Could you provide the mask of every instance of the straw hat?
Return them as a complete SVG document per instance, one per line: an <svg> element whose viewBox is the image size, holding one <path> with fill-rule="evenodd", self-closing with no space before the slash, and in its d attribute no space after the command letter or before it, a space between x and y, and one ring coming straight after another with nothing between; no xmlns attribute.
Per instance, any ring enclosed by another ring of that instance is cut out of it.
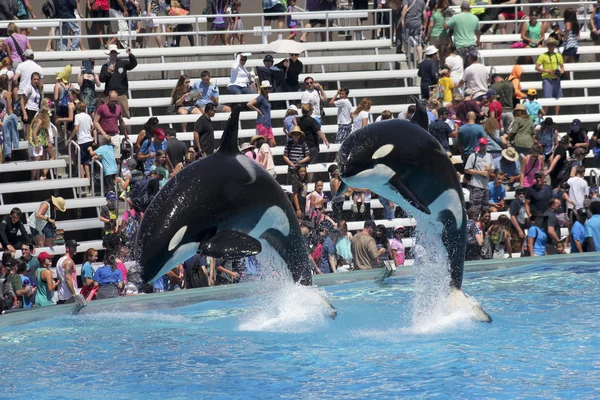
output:
<svg viewBox="0 0 600 400"><path fill-rule="evenodd" d="M66 203L64 199L65 198L51 196L51 200L53 204L59 211L64 212L66 211Z"/></svg>
<svg viewBox="0 0 600 400"><path fill-rule="evenodd" d="M501 153L502 157L509 161L514 162L518 161L519 159L519 154L513 147L509 147L501 151Z"/></svg>
<svg viewBox="0 0 600 400"><path fill-rule="evenodd" d="M517 104L514 109L514 111L525 111L526 113L526 107L522 104Z"/></svg>
<svg viewBox="0 0 600 400"><path fill-rule="evenodd" d="M62 71L57 74L56 79L56 80L60 80L64 83L68 83L70 79L72 72L72 67L71 65L67 65Z"/></svg>
<svg viewBox="0 0 600 400"><path fill-rule="evenodd" d="M549 37L545 42L545 43L548 47L548 45L558 46L559 42L554 38L553 37Z"/></svg>
<svg viewBox="0 0 600 400"><path fill-rule="evenodd" d="M298 127L300 126L294 126L291 132L288 133L288 136L291 137L292 137L294 133L300 133L301 137L303 138L305 135L303 131Z"/></svg>
<svg viewBox="0 0 600 400"><path fill-rule="evenodd" d="M265 80L261 82L260 88L270 88L272 87L270 82L267 80Z"/></svg>
<svg viewBox="0 0 600 400"><path fill-rule="evenodd" d="M108 50L105 54L109 55L113 52L117 52L115 53L120 54L120 52L118 50L118 46L114 44L110 44L112 45L109 45L107 50Z"/></svg>
<svg viewBox="0 0 600 400"><path fill-rule="evenodd" d="M243 152L247 150L251 150L255 149L255 146L247 142L246 142L242 144L240 148L240 151Z"/></svg>
<svg viewBox="0 0 600 400"><path fill-rule="evenodd" d="M250 140L250 144L254 146L255 146L255 142L259 140L260 139L267 139L264 136L260 135L254 135Z"/></svg>

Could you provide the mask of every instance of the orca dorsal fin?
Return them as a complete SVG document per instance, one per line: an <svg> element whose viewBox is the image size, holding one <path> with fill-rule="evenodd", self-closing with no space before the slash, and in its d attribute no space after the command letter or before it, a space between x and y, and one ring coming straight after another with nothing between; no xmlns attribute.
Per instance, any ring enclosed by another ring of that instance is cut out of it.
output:
<svg viewBox="0 0 600 400"><path fill-rule="evenodd" d="M237 153L239 152L238 143L239 117L241 110L241 105L237 104L232 108L231 113L222 136L218 152L224 152Z"/></svg>
<svg viewBox="0 0 600 400"><path fill-rule="evenodd" d="M415 103L416 110L412 117L411 116L411 121L417 124L427 131L429 126L429 120L426 109L421 102L416 96L412 96L412 98Z"/></svg>

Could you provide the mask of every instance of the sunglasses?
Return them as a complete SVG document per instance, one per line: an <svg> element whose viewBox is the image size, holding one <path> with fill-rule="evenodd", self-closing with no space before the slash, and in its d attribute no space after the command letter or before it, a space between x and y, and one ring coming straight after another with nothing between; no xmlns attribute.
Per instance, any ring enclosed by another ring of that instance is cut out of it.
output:
<svg viewBox="0 0 600 400"><path fill-rule="evenodd" d="M29 251L29 248L27 247L23 248L21 248L21 251Z"/></svg>
<svg viewBox="0 0 600 400"><path fill-rule="evenodd" d="M324 209L322 208L315 208L316 211L321 211Z"/></svg>
<svg viewBox="0 0 600 400"><path fill-rule="evenodd" d="M305 82L305 84L311 84L315 83L312 81L308 81L310 82Z"/></svg>
<svg viewBox="0 0 600 400"><path fill-rule="evenodd" d="M292 53L294 54L290 54L290 56L293 56L298 57L299 55L300 54Z"/></svg>

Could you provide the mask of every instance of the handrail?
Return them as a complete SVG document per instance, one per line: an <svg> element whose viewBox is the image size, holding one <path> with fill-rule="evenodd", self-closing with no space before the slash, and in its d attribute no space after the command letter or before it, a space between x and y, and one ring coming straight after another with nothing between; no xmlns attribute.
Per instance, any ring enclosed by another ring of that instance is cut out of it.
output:
<svg viewBox="0 0 600 400"><path fill-rule="evenodd" d="M592 187L597 188L598 186L598 180L599 178L596 169L591 169L589 174L591 183L592 183Z"/></svg>
<svg viewBox="0 0 600 400"><path fill-rule="evenodd" d="M68 147L69 165L69 177L73 178L72 167L72 151L71 147L74 147L77 153L77 173L80 178L81 170L81 151L80 147L76 142L71 140Z"/></svg>
<svg viewBox="0 0 600 400"><path fill-rule="evenodd" d="M97 195L96 194L95 190L94 165L98 163L100 170L100 184L101 196L104 196L104 176L102 163L97 159L92 159L91 164L91 191L93 196Z"/></svg>

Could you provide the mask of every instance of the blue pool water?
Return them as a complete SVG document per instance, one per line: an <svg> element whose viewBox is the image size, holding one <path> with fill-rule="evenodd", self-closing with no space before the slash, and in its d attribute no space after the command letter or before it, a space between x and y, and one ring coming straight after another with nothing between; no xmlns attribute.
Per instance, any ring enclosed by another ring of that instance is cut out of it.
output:
<svg viewBox="0 0 600 400"><path fill-rule="evenodd" d="M539 265L465 274L465 291L477 299L494 318L493 324L472 322L466 315L454 314L416 318L412 277L391 278L383 284L370 281L326 287L327 294L340 313L334 322L321 315L312 289L287 289L274 294L234 300L208 302L161 312L117 313L64 317L0 329L2 352L2 398L33 398L152 399L288 398L293 399L350 398L505 398L509 399L554 398L587 399L600 398L600 313L600 268L595 262L571 265Z"/></svg>

